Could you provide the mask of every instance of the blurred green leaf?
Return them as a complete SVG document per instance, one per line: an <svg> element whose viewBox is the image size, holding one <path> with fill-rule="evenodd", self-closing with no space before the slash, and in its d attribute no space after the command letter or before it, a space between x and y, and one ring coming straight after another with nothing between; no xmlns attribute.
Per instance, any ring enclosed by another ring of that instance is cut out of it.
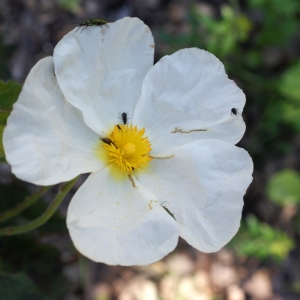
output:
<svg viewBox="0 0 300 300"><path fill-rule="evenodd" d="M298 63L292 66L284 72L279 83L278 88L281 94L286 97L291 98L300 102L300 63Z"/></svg>
<svg viewBox="0 0 300 300"><path fill-rule="evenodd" d="M298 279L297 279L292 283L291 288L291 290L295 293L300 294L300 280Z"/></svg>
<svg viewBox="0 0 300 300"><path fill-rule="evenodd" d="M6 36L5 39L3 33L0 37L0 78L4 79L8 79L12 77L8 69L8 62L12 56L15 52L16 48L16 46L11 44L9 45L8 45ZM3 41L6 40L6 42Z"/></svg>
<svg viewBox="0 0 300 300"><path fill-rule="evenodd" d="M236 51L238 51L238 44L245 41L248 39L249 33L252 28L252 23L245 14L235 11L230 5L224 5L221 9L221 19L219 20L212 16L204 12L198 10L196 6L191 9L188 16L188 22L190 26L190 32L183 34L169 34L165 32L160 32L160 38L164 40L168 45L171 48L169 52L171 53L182 48L191 47L196 47L203 48L213 53L218 57L223 57L232 54Z"/></svg>
<svg viewBox="0 0 300 300"><path fill-rule="evenodd" d="M23 87L19 84L13 81L10 80L6 82L0 81L0 108L2 108L11 109L13 104L15 103L19 95L22 88Z"/></svg>
<svg viewBox="0 0 300 300"><path fill-rule="evenodd" d="M246 65L248 67L252 69L258 68L262 63L263 60L262 59L261 53L255 50L249 49L250 50L244 53L243 54L243 58Z"/></svg>
<svg viewBox="0 0 300 300"><path fill-rule="evenodd" d="M0 124L3 123L1 124L5 123L10 114L12 109L8 108L0 108Z"/></svg>
<svg viewBox="0 0 300 300"><path fill-rule="evenodd" d="M299 1L291 0L284 0L284 6L282 0L249 0L248 3L249 7L256 10L256 15L258 15L258 11L260 11L262 24L259 25L259 30L256 34L256 38L260 46L266 46L277 45L284 46L288 44L292 37L296 35L298 28L298 23L297 14L299 13L300 9Z"/></svg>
<svg viewBox="0 0 300 300"><path fill-rule="evenodd" d="M221 6L221 15L222 17L219 21L210 16L201 14L198 13L199 23L205 28L206 34L206 49L214 54L219 57L223 57L229 54L233 54L237 49L239 43L245 41L248 37L250 31L252 27L251 21L244 15L235 11L234 11L232 7L228 5Z"/></svg>
<svg viewBox="0 0 300 300"><path fill-rule="evenodd" d="M0 273L0 299L3 300L47 300L51 298L44 296L38 291L33 283L27 275L23 273L20 273L12 275L8 274Z"/></svg>
<svg viewBox="0 0 300 300"><path fill-rule="evenodd" d="M74 13L79 10L80 6L80 0L59 0L59 5L64 9L70 12Z"/></svg>
<svg viewBox="0 0 300 300"><path fill-rule="evenodd" d="M42 293L46 294L53 299L63 299L63 297L71 287L69 282L63 274L63 266L60 257L60 252L55 247L39 242L37 238L29 234L23 235L8 237L4 237L0 238L0 256L6 259L2 263L2 271L9 273L24 273L28 275L34 284ZM3 298L7 300L11 298Z"/></svg>
<svg viewBox="0 0 300 300"><path fill-rule="evenodd" d="M18 204L29 195L28 191L24 187L20 186L0 185L0 212L6 211L14 207ZM39 200L22 212L19 216L7 221L5 221L3 226L12 225L21 225L26 223L37 218L47 209L48 205L43 201ZM63 233L67 232L65 221L65 218L57 211L51 218L49 221L39 228L37 230L40 234ZM54 192L53 198L55 194Z"/></svg>
<svg viewBox="0 0 300 300"><path fill-rule="evenodd" d="M260 222L257 218L253 216L249 216L241 225L240 229L236 236L232 240L228 245L235 249L239 255L249 257L255 257L261 260L265 260L271 257L278 262L282 261L286 257L288 253L294 246L293 240L288 237L285 233L277 229L274 229L265 223Z"/></svg>
<svg viewBox="0 0 300 300"><path fill-rule="evenodd" d="M300 8L299 1L295 0L285 0L284 5L281 4L283 4L282 0L249 0L249 6L252 8L261 8L265 10L269 10L270 15L271 14L280 13L286 16L290 16L290 15L295 13Z"/></svg>
<svg viewBox="0 0 300 300"><path fill-rule="evenodd" d="M298 106L297 103L290 103L286 102L284 105L282 112L282 119L283 119L285 123L289 124L292 128L294 130L297 132L300 132L300 101Z"/></svg>
<svg viewBox="0 0 300 300"><path fill-rule="evenodd" d="M2 125L0 122L0 142L1 140L0 145L0 160L1 162L1 157L4 157L4 149L2 141L3 137L3 133L5 126L6 125L2 123Z"/></svg>
<svg viewBox="0 0 300 300"><path fill-rule="evenodd" d="M22 88L23 87L19 84L15 82L10 80L6 82L4 82L0 80L0 161L4 162L5 161L5 157L3 143L3 133L6 123L6 121L11 111L13 105L17 100L19 95Z"/></svg>
<svg viewBox="0 0 300 300"><path fill-rule="evenodd" d="M296 172L292 170L286 169L288 170L283 170L276 173L271 177L267 186L267 193L269 198L276 203L282 206L292 204L300 204L300 175Z"/></svg>
<svg viewBox="0 0 300 300"><path fill-rule="evenodd" d="M293 224L293 227L298 234L300 235L300 214L298 214L300 213L296 214L292 220Z"/></svg>

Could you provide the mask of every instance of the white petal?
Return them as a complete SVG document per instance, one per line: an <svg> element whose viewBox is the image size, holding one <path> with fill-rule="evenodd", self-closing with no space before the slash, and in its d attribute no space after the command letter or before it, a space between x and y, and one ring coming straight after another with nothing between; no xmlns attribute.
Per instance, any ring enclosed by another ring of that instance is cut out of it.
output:
<svg viewBox="0 0 300 300"><path fill-rule="evenodd" d="M252 160L246 151L227 142L216 140L200 140L177 148L173 151L174 157L163 159L153 159L149 170L136 175L140 183L149 190L154 191L157 198L160 202L167 201L164 204L175 217L180 227L180 236L197 249L206 252L217 251L229 241L237 231L239 227L243 203L243 196L252 179L251 175L253 167Z"/></svg>
<svg viewBox="0 0 300 300"><path fill-rule="evenodd" d="M245 125L240 114L236 115L231 114L231 108L237 108L241 114L245 103L245 96L233 81L229 80L222 63L213 55L206 51L194 48L177 51L173 55L163 57L148 73L143 83L142 94L134 114L133 123L139 127L145 127L153 149L153 155L172 149L180 145L200 139L221 139L235 144L241 139L245 130Z"/></svg>
<svg viewBox="0 0 300 300"><path fill-rule="evenodd" d="M21 179L39 185L49 185L69 180L81 173L96 171L103 167L100 160L96 157L95 148L99 140L99 136L92 131L83 121L81 113L75 108L65 101L60 89L57 84L53 71L53 61L52 57L47 57L39 61L32 69L27 78L17 101L13 106L13 110L8 120L3 139L6 156L7 161L11 164L13 173Z"/></svg>
<svg viewBox="0 0 300 300"><path fill-rule="evenodd" d="M82 111L86 124L101 135L107 133L107 127L122 122L120 117L123 112L128 113L128 117L132 119L133 111L141 93L142 82L146 74L153 64L154 41L149 28L143 22L136 18L125 18L114 23L110 23L105 26L92 26L78 31L74 30L68 34L59 42L54 51L55 74L66 98L70 103Z"/></svg>
<svg viewBox="0 0 300 300"><path fill-rule="evenodd" d="M92 260L112 265L144 265L152 263L160 259L174 249L178 241L179 231L177 223L174 220L156 201L153 195L136 182L135 188L129 178L122 181L115 181L108 169L108 167L98 172L91 174L84 184L82 185L73 198L68 208L67 221L67 225L72 239L76 248L83 254Z"/></svg>

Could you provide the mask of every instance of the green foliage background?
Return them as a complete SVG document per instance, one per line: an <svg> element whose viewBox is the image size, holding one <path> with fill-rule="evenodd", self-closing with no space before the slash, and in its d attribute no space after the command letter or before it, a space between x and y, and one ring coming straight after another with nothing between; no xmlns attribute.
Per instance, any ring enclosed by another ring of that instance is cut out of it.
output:
<svg viewBox="0 0 300 300"><path fill-rule="evenodd" d="M190 6L182 26L188 29L170 32L165 26L157 26L153 28L158 49L159 57L187 47L198 47L214 53L224 64L229 75L243 90L247 97L247 101L243 116L247 126L247 133L239 145L247 150L253 158L255 167L254 181L245 197L245 206L241 229L229 245L240 257L255 258L260 262L278 265L284 261L292 249L299 245L300 229L300 218L298 213L300 204L300 70L300 0L252 0L241 2L232 0L223 4L217 14L203 10L196 2ZM67 234L64 218L57 213L48 223L39 229L25 235L13 237L0 237L0 283L0 299L59 299L70 289L70 285L62 272L63 265L57 249L41 243L41 238L50 234ZM0 134L1 140L7 117L21 89L21 85L12 81L0 81ZM28 195L25 184L16 180L9 186L0 186L0 213L13 207ZM41 200L12 221L1 224L23 224L38 216L45 210L46 205ZM4 47L0 38L0 73L4 79L9 77L4 58L13 53L13 48ZM60 0L59 6L70 13L75 13L80 7L80 2L76 0ZM258 209L261 203L267 203L276 209L276 214L271 216ZM296 213L284 222L278 221L283 211L292 206ZM3 146L0 142L0 161L5 162Z"/></svg>

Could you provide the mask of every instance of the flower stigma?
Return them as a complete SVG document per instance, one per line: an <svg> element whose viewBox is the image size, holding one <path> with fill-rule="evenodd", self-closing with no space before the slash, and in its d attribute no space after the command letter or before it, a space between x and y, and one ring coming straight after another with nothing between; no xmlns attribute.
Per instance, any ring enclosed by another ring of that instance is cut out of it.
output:
<svg viewBox="0 0 300 300"><path fill-rule="evenodd" d="M135 125L133 128L132 124L126 124L122 125L116 125L113 129L105 139L111 142L103 142L102 146L106 150L108 157L108 162L113 163L120 168L123 172L128 173L132 173L134 169L138 168L141 169L145 168L152 159L149 155L149 152L152 150L151 145L147 137L144 137L145 130L143 127L140 131Z"/></svg>

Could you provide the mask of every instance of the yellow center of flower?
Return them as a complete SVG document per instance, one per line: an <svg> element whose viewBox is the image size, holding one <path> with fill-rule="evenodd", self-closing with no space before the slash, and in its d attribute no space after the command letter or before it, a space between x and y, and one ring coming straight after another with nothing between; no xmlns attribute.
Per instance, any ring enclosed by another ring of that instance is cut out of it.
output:
<svg viewBox="0 0 300 300"><path fill-rule="evenodd" d="M147 166L151 158L148 153L152 150L151 145L147 137L144 137L145 129L138 130L136 126L134 128L131 123L130 125L126 124L127 125L116 125L110 134L106 138L102 139L104 148L107 152L109 158L109 162L114 164L127 173L132 173L134 169L139 168L141 169Z"/></svg>

